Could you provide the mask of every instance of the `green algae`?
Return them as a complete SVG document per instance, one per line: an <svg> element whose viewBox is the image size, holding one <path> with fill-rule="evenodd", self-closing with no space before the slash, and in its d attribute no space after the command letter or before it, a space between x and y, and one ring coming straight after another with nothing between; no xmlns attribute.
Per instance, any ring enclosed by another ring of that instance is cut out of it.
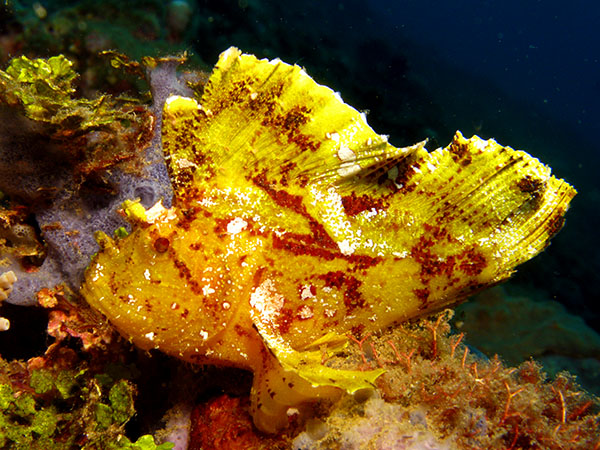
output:
<svg viewBox="0 0 600 450"><path fill-rule="evenodd" d="M94 99L77 98L75 94L75 82L79 75L73 68L73 63L62 54L45 59L41 58L30 59L25 56L15 57L5 71L0 71L0 98L5 103L12 106L21 105L27 117L36 121L52 124L61 128L77 130L78 133L112 123L116 120L135 121L134 114L118 109L118 101L110 96L102 95Z"/></svg>
<svg viewBox="0 0 600 450"><path fill-rule="evenodd" d="M84 373L67 370L54 375L49 370L43 369L32 371L30 381L30 386L34 389L36 394L45 394L51 392L54 388L58 392L63 399L68 399L76 385L78 378Z"/></svg>
<svg viewBox="0 0 600 450"><path fill-rule="evenodd" d="M52 406L40 407L32 394L26 392L19 395L9 384L1 384L0 389L0 448L12 443L12 448L25 448L29 446L36 448L61 448L52 445L52 437L57 429L58 417L56 409Z"/></svg>
<svg viewBox="0 0 600 450"><path fill-rule="evenodd" d="M110 447L111 450L117 450L121 449L126 450L169 450L173 448L174 444L169 442L157 445L154 441L154 438L150 435L141 436L136 442L119 443L120 447Z"/></svg>
<svg viewBox="0 0 600 450"><path fill-rule="evenodd" d="M133 442L124 435L124 427L135 413L134 400L136 388L131 380L113 378L107 373L93 375L87 370L76 371L65 369L42 368L30 371L28 384L6 381L11 378L9 369L0 384L0 448L64 450L73 448L94 449L168 450L173 447L171 443L155 444L152 436L146 435ZM126 368L122 370L113 369L113 372L132 373Z"/></svg>

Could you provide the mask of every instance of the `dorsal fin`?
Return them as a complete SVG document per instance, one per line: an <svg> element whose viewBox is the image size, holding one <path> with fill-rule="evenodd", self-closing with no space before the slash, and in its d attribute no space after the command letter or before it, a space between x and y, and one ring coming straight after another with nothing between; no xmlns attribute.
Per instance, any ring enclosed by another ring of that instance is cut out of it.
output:
<svg viewBox="0 0 600 450"><path fill-rule="evenodd" d="M517 265L541 251L560 227L564 213L576 191L566 183L551 176L550 169L526 153L475 137L466 140L459 132L448 147L428 153L423 142L407 148L395 148L369 127L363 114L344 103L334 91L315 82L300 67L275 60L261 60L232 48L222 54L203 92L200 106L194 99L176 98L166 102L163 141L177 195L190 197L197 190L213 193L210 201L217 216L236 214L249 218L259 213L266 227L283 232L292 230L313 234L317 222L330 237L323 245L337 245L342 253L370 256L406 256L430 234L445 257L473 246L483 249L495 260L494 281L506 278ZM442 249L442 235L447 237Z"/></svg>
<svg viewBox="0 0 600 450"><path fill-rule="evenodd" d="M177 116L195 111L186 125L188 130L177 129L178 141L171 143L168 138L171 134L169 124L165 123L166 151L169 159L171 173L177 184L184 186L194 173L194 177L209 178L217 170L237 175L241 170L248 175L262 173L273 183L284 185L303 185L316 182L328 184L341 183L350 176L361 172L364 177L376 169L380 171L392 166L416 147L396 148L387 143L387 137L376 134L367 124L365 115L348 105L330 88L317 84L302 68L279 61L258 60L255 56L242 54L236 48L231 48L222 54L205 88L199 105L193 100L172 99L166 103L166 115Z"/></svg>

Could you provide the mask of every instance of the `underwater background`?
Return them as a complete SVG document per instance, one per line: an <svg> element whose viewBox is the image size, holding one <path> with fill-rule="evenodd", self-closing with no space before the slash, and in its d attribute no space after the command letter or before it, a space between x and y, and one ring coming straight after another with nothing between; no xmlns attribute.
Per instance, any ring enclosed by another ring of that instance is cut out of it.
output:
<svg viewBox="0 0 600 450"><path fill-rule="evenodd" d="M598 179L600 120L600 3L587 1L496 1L370 0L281 2L253 0L222 1L81 1L6 1L0 8L0 65L3 69L13 56L43 57L62 54L77 61L83 92L123 92L132 87L101 72L98 51L114 49L133 58L189 53L191 66L209 71L222 51L233 45L259 57L276 58L303 66L315 80L339 92L346 103L368 113L369 124L379 133L388 134L393 145L402 147L427 138L429 150L448 144L457 128L467 137L473 134L524 150L551 166L555 175L574 185L578 192L566 217L566 225L543 253L518 268L512 279L458 308L453 326L466 333L469 344L490 356L498 352L508 364L518 364L534 356L551 375L565 369L577 375L580 383L590 391L600 395L600 189ZM18 307L3 304L2 315L11 319L11 329L0 334L0 347L3 357L29 358L46 345L46 336L24 333L32 319L45 324L44 313L23 313Z"/></svg>

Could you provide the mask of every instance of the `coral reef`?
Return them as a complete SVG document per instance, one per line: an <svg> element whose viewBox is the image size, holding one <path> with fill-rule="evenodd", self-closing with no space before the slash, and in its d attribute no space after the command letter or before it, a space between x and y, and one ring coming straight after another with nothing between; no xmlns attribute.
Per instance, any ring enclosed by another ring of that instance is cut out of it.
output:
<svg viewBox="0 0 600 450"><path fill-rule="evenodd" d="M49 312L48 334L56 339L42 356L31 358L27 362L17 361L8 362L0 357L0 447L20 449L70 449L75 448L91 449L169 450L172 444L156 445L152 436L144 436L132 443L124 434L125 425L135 414L134 406L136 370L124 359L123 343L119 341L109 327L101 326L99 318L91 311L59 291L46 291L40 294L40 302ZM80 345L80 349L68 338L74 338Z"/></svg>
<svg viewBox="0 0 600 450"><path fill-rule="evenodd" d="M47 59L15 58L5 72L0 72L0 96L4 104L12 107L11 111L3 110L12 117L2 122L0 153L0 189L14 201L6 214L13 214L4 224L6 239L11 250L3 254L18 280L8 301L17 304L35 304L35 293L44 288L51 288L65 281L76 290L81 283L84 269L90 256L99 249L93 236L96 231L111 233L118 228L129 226L117 212L125 199L138 198L148 207L160 199L168 206L171 201L171 187L162 155L160 132L162 108L167 92L185 94L191 92L175 73L181 59L148 60L148 75L154 96L154 102L151 109L134 99L104 95L92 100L75 97L74 83L77 77L71 62L60 56ZM16 230L27 226L26 216L12 212L20 209L32 215L41 232L39 237L30 237L30 246L40 247L32 254L38 256L37 268L30 263L24 269L23 258L31 260L32 252L16 254L14 250L23 238ZM12 175L15 167L20 167L21 176L16 183ZM121 57L120 65L128 68ZM22 112L14 118L14 110Z"/></svg>
<svg viewBox="0 0 600 450"><path fill-rule="evenodd" d="M600 395L600 336L584 322L582 318L569 313L563 305L554 300L548 299L544 291L530 289L523 291L498 286L477 295L472 301L458 307L455 326L467 335L467 342L487 355L500 354L509 365L518 365L531 358L543 364L546 371L553 376L566 369L577 376L579 382L587 391ZM511 333L504 333L507 321L511 323Z"/></svg>
<svg viewBox="0 0 600 450"><path fill-rule="evenodd" d="M277 436L267 436L256 433L251 417L246 413L250 405L247 398L232 397L225 395L221 395L206 402L193 410L191 419L193 425L190 431L190 443L189 450L234 449L243 448L250 449L281 450L290 448L289 436L284 434Z"/></svg>
<svg viewBox="0 0 600 450"><path fill-rule="evenodd" d="M139 59L145 56L155 56L163 54L176 54L184 51L186 47L184 40L188 33L193 34L197 22L190 17L194 6L186 1L174 2L165 2L153 0L134 0L128 3L125 9L120 2L113 0L98 2L87 0L75 2L65 2L59 1L47 2L43 5L33 0L9 1L7 7L12 17L0 56L4 63L12 48L12 54L24 54L30 56L47 56L57 54L64 54L79 61L80 72L91 83L87 88L97 88L99 84L107 82L107 71L98 66L98 53L104 50L115 49ZM124 82L113 75L109 77L109 85L116 89ZM184 3L189 7L186 20L186 9Z"/></svg>
<svg viewBox="0 0 600 450"><path fill-rule="evenodd" d="M531 156L493 142L457 135L449 147L428 153L422 144L398 150L369 128L361 115L296 68L277 61L260 61L231 49L225 53L207 86L176 74L179 59L146 60L154 96L152 108L125 97L82 99L72 95L73 70L66 59L31 60L19 57L0 78L0 95L12 117L3 131L3 165L26 168L30 185L16 186L5 181L1 189L10 195L2 230L8 266L20 270L9 298L18 303L37 303L48 311L48 334L56 340L41 357L3 364L0 377L1 436L5 444L21 448L171 448L146 435L131 443L124 428L133 416L137 376L127 357L136 351L115 335L109 324L76 297L83 268L97 248L91 237L97 229L101 250L90 267L84 293L89 302L106 313L120 332L144 349L158 348L193 362L240 366L254 371L255 383L249 397L221 397L203 402L191 411L189 448L537 448L598 448L598 403L564 374L549 382L533 361L514 369L497 360L476 359L462 343L463 335L449 336L448 313L381 331L394 322L436 311L510 275L516 265L536 255L562 226L562 217L575 191ZM165 417L172 429L187 426L189 403ZM170 185L161 159L163 138L176 193L174 206L169 205ZM256 431L246 410L249 403L256 424L270 432L289 425L289 432L268 438ZM254 77L271 79L274 90L256 91ZM144 67L113 56L113 65L144 71ZM204 275L203 286L190 276L189 267ZM8 150L13 143L24 151L18 158ZM406 293L407 302L395 301L398 290ZM24 262L39 258L41 263L24 269ZM392 270L406 277L394 285ZM330 121L317 121L319 106ZM41 168L33 164L37 156L45 158ZM201 311L189 301L202 298ZM218 290L219 302L208 301Z"/></svg>
<svg viewBox="0 0 600 450"><path fill-rule="evenodd" d="M11 294L14 282L17 280L16 277L12 271L1 273L0 278L0 301L6 300L10 294Z"/></svg>
<svg viewBox="0 0 600 450"><path fill-rule="evenodd" d="M372 448L377 449L420 450L449 450L453 448L451 444L440 441L428 428L425 412L417 409L411 411L397 404L386 403L383 399L374 396L363 402L357 402L353 399L347 398L345 403L338 405L336 410L328 417L326 422L315 421L309 425L308 430L301 433L293 440L292 445L293 450L324 449L331 449L338 448L347 450Z"/></svg>
<svg viewBox="0 0 600 450"><path fill-rule="evenodd" d="M536 359L547 354L600 358L600 336L587 326L580 317L569 314L560 303L546 299L540 300L531 299L522 295L509 295L503 287L499 286L477 295L473 301L461 306L460 311L460 330L465 332L476 343L478 348L487 354L499 353L509 364L518 364L532 357ZM509 336L503 336L500 341L499 333L509 320L512 321L513 333ZM534 292L529 290L530 295ZM524 348L528 349L526 354Z"/></svg>
<svg viewBox="0 0 600 450"><path fill-rule="evenodd" d="M365 369L375 366L386 367L386 373L377 380L377 393L343 398L331 412L295 438L293 449L361 449L366 448L457 449L600 449L600 412L597 399L582 391L567 372L548 380L538 364L530 360L517 367L505 366L497 356L487 360L475 355L463 343L464 334L451 334L448 321L452 314L445 312L435 317L401 326L377 336L373 335L356 342L355 348L361 351L350 353L347 358L329 364L364 364Z"/></svg>

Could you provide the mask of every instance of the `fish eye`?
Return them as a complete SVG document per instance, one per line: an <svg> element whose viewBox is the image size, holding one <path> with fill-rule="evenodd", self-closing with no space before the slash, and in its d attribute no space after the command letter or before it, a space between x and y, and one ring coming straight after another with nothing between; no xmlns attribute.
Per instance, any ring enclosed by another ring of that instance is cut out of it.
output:
<svg viewBox="0 0 600 450"><path fill-rule="evenodd" d="M170 242L168 238L163 237L159 237L154 241L153 246L155 250L159 253L163 253L167 251L170 245Z"/></svg>

